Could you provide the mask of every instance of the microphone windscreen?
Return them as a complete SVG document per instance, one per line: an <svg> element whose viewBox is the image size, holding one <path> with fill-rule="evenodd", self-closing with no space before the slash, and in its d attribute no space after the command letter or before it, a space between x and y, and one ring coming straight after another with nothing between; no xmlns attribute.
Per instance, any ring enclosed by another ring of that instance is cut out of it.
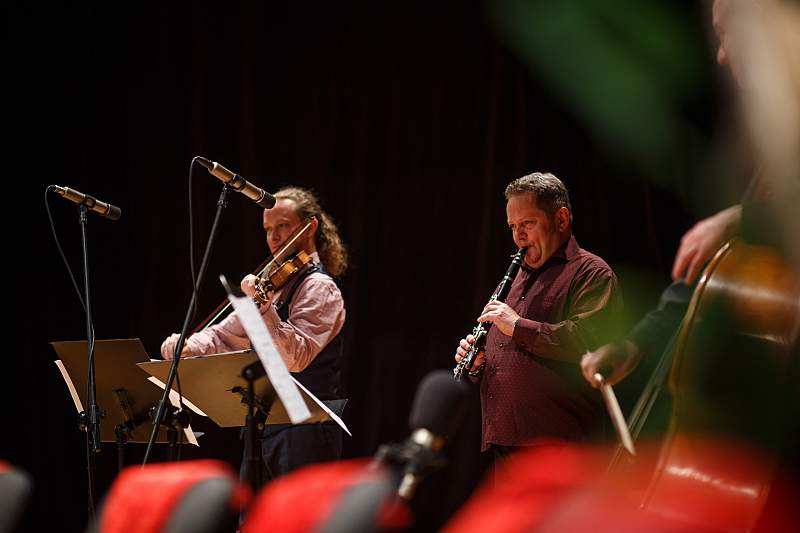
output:
<svg viewBox="0 0 800 533"><path fill-rule="evenodd" d="M458 423L465 408L466 400L470 390L466 383L454 379L452 372L445 370L439 370L430 373L423 379L417 390L409 419L409 425L412 430L424 428L438 436L446 436Z"/></svg>
<svg viewBox="0 0 800 533"><path fill-rule="evenodd" d="M121 209L115 206L111 205L109 205L109 209L105 216L111 220L117 220L120 218L121 214Z"/></svg>
<svg viewBox="0 0 800 533"><path fill-rule="evenodd" d="M265 191L264 196L261 200L257 202L260 206L266 209L271 209L275 206L276 202L276 198L271 194Z"/></svg>
<svg viewBox="0 0 800 533"><path fill-rule="evenodd" d="M213 169L213 162L205 158L196 155L195 160L209 171Z"/></svg>

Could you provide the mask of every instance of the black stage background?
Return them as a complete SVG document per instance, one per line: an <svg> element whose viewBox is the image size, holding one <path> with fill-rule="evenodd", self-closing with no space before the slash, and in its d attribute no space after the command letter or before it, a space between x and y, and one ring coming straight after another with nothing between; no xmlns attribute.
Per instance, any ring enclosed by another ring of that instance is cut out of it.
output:
<svg viewBox="0 0 800 533"><path fill-rule="evenodd" d="M342 2L273 3L170 2L114 7L67 2L17 5L7 15L12 66L7 81L7 134L15 138L7 149L6 182L24 185L13 201L26 207L10 221L7 260L20 269L8 278L16 289L11 349L4 355L16 363L5 416L2 457L28 470L36 481L36 500L26 516L25 531L38 531L55 524L60 531L81 531L85 523L85 465L73 408L55 368L49 341L85 339L83 316L48 230L42 198L46 183L68 185L119 205L124 213L119 223L90 218L91 275L97 336L101 339L139 337L154 355L164 337L179 328L190 293L187 228L187 170L193 154L220 161L271 190L290 183L315 189L336 221L351 252L352 267L341 282L347 303L345 382L351 402L346 417L355 437L346 441L347 457L371 455L379 443L404 438L415 385L430 370L451 367L456 341L471 329L479 310L504 269L513 246L505 226L503 188L508 181L532 170L552 170L571 188L578 242L607 259L622 277L629 321L653 304L665 281L678 240L695 216L713 211L730 197L697 206L692 194L714 188L697 184L697 160L675 153L672 183L657 185L634 166L610 153L548 83L525 67L489 24L486 6L455 2ZM260 211L239 195L232 196L202 294L201 315L224 296L215 278L219 272L237 278L263 260L266 248L260 225ZM479 405L476 398L468 423L452 445L453 466L435 479L425 526L431 528L457 507L476 484L485 465L479 455ZM205 242L221 183L199 171L194 186L199 250ZM80 269L77 209L53 197L56 223L74 269ZM234 432L210 431L202 448L186 455L224 458L237 465L241 447ZM707 87L684 112L706 135L694 149L702 154L715 117L713 88ZM702 45L705 34L703 6L686 1L678 9ZM111 444L99 458L98 483L105 489L113 478L115 455ZM701 47L696 52L708 76L714 55ZM138 447L131 452L131 463L143 455Z"/></svg>

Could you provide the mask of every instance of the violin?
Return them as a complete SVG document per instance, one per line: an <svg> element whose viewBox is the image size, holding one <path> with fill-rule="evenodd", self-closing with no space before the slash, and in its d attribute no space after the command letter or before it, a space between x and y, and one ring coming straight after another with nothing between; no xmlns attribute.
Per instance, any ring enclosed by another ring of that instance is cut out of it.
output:
<svg viewBox="0 0 800 533"><path fill-rule="evenodd" d="M262 277L259 277L256 283L256 292L253 299L259 304L268 303L270 300L269 293L280 289L297 273L304 269L312 260L311 256L304 250L300 250L296 255L280 264Z"/></svg>
<svg viewBox="0 0 800 533"><path fill-rule="evenodd" d="M292 233L283 246L273 254L272 258L261 264L253 273L259 279L256 285L256 292L254 299L258 304L269 302L268 292L278 290L291 280L296 274L304 269L312 260L311 255L305 250L301 250L287 259L286 257L293 248L296 242L310 231L316 217L310 217L305 223ZM231 305L227 300L221 303L211 314L194 329L192 333L196 333L220 322L229 312Z"/></svg>

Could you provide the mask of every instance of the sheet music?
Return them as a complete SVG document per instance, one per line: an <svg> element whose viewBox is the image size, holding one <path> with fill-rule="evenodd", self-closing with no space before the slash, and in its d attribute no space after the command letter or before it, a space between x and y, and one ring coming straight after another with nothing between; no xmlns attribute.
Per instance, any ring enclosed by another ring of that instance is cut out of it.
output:
<svg viewBox="0 0 800 533"><path fill-rule="evenodd" d="M188 442L193 445L199 447L199 444L190 423L185 429L184 427L184 433L186 437ZM172 405L177 408L180 408L180 404L178 392L174 390L170 390L169 398ZM184 403L188 408L188 404L185 400ZM165 386L162 383L162 390Z"/></svg>
<svg viewBox="0 0 800 533"><path fill-rule="evenodd" d="M207 415L185 397L183 399L183 404L195 413L201 416L207 417ZM147 379L163 390L165 387L165 383L153 376L151 376ZM172 390L170 396L172 402L172 394L175 394L175 398L178 399L177 391Z"/></svg>
<svg viewBox="0 0 800 533"><path fill-rule="evenodd" d="M341 418L332 411L321 401L315 396L304 386L292 376L290 376L294 383L299 387L322 409L329 415L331 419L339 425L348 435L352 437L352 434L347 427Z"/></svg>
<svg viewBox="0 0 800 533"><path fill-rule="evenodd" d="M59 359L54 361L67 385L69 391L75 406L78 413L80 413L84 411L81 401L73 382L68 373L62 361Z"/></svg>
<svg viewBox="0 0 800 533"><path fill-rule="evenodd" d="M311 417L310 412L285 364L273 339L263 320L260 311L249 297L237 297L229 294L228 298L232 305L277 394L281 400L292 423L296 424L301 423Z"/></svg>

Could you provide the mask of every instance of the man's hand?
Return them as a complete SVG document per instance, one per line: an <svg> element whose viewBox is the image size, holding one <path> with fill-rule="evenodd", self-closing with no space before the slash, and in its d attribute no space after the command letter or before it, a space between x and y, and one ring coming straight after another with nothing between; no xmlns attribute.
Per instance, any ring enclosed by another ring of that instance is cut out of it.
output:
<svg viewBox="0 0 800 533"><path fill-rule="evenodd" d="M683 277L687 285L691 285L698 275L705 264L721 246L739 232L741 220L741 205L736 205L720 212L695 224L682 238L674 263L672 271L673 280L677 280Z"/></svg>
<svg viewBox="0 0 800 533"><path fill-rule="evenodd" d="M581 370L586 380L596 388L600 387L594 377L596 373L602 374L606 384L613 385L621 381L635 369L641 359L641 353L636 345L630 341L626 340L621 343L614 343L605 345L592 352L585 353L581 361Z"/></svg>
<svg viewBox="0 0 800 533"><path fill-rule="evenodd" d="M240 284L241 289L247 297L253 298L256 292L256 285L259 279L256 275L249 274L244 277Z"/></svg>
<svg viewBox="0 0 800 533"><path fill-rule="evenodd" d="M478 319L479 322L489 322L493 324L505 335L512 337L513 335L515 323L520 317L512 308L504 303L496 301L491 301L484 308L482 314Z"/></svg>
<svg viewBox="0 0 800 533"><path fill-rule="evenodd" d="M161 350L161 354L164 359L169 360L173 359L174 351L180 336L180 335L176 333L171 335L162 343ZM186 341L181 352L181 357L186 357L192 355L191 351Z"/></svg>
<svg viewBox="0 0 800 533"><path fill-rule="evenodd" d="M274 295L273 291L267 289L266 294L259 296L257 289L259 278L249 273L241 282L240 286L245 295L257 301L258 305L263 305L271 303Z"/></svg>
<svg viewBox="0 0 800 533"><path fill-rule="evenodd" d="M466 355L474 341L473 335L469 334L466 338L461 340L457 349L455 357L456 364L461 362L461 361ZM466 370L473 370L479 368L484 363L485 357L484 351L480 351L473 362L472 368Z"/></svg>

